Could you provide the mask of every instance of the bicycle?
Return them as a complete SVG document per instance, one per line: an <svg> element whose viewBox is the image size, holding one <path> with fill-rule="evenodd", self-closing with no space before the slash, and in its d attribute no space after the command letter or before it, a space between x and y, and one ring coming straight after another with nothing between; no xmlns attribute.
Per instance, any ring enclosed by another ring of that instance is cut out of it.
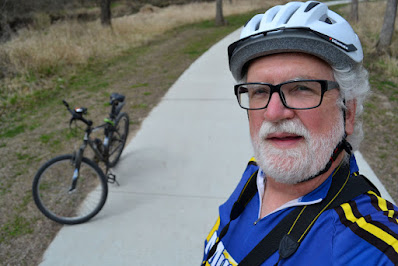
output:
<svg viewBox="0 0 398 266"><path fill-rule="evenodd" d="M81 107L72 110L64 99L63 103L72 116L69 123L69 127L73 122L82 121L86 126L83 141L79 149L71 154L60 155L49 160L40 167L34 178L32 188L34 201L38 208L45 216L54 221L61 224L78 224L86 222L98 214L103 207L106 201L108 193L108 183L117 183L116 177L110 170L118 162L125 145L129 129L129 117L127 113L121 111L125 103L125 96L115 93L110 96L111 111L108 118L103 119L105 123L99 126L93 127L93 122L83 117L87 114L87 108ZM105 173L96 162L84 156L84 152L88 145L94 152L96 160L103 162L105 165ZM104 137L103 141L97 138L91 138L91 133L95 132L104 128Z"/></svg>

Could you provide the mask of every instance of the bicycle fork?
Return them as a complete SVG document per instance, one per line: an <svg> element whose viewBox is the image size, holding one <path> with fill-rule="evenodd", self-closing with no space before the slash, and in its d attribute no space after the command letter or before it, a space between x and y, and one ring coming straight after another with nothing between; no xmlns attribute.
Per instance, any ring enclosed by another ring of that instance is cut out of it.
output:
<svg viewBox="0 0 398 266"><path fill-rule="evenodd" d="M105 162L106 168L105 175L106 175L108 183L112 184L116 184L115 183L119 186L119 184L116 179L116 177L110 170L108 161L111 154L110 155L109 148L109 141L110 143L109 134L110 136L109 132L110 130L114 131L114 129L110 127L112 127L114 126L114 122L111 120L107 119L103 120L108 123L108 125L105 129L105 137L103 143L103 154L106 164Z"/></svg>
<svg viewBox="0 0 398 266"><path fill-rule="evenodd" d="M73 193L75 191L77 182L79 175L79 169L77 168L75 168L72 179L72 183L70 188L68 192L71 193Z"/></svg>
<svg viewBox="0 0 398 266"><path fill-rule="evenodd" d="M75 152L74 154L72 163L75 168L73 173L71 186L69 189L68 193L73 193L76 189L77 182L80 175L80 168L83 155L83 152L85 148L85 147L84 143L80 148L77 154Z"/></svg>

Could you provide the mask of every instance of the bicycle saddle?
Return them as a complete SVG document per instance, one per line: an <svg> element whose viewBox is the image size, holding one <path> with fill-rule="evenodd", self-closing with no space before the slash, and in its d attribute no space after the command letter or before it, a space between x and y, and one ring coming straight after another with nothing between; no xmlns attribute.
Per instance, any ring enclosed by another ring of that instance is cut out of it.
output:
<svg viewBox="0 0 398 266"><path fill-rule="evenodd" d="M111 103L112 105L115 102L124 102L125 98L125 96L117 93L112 93L110 97Z"/></svg>

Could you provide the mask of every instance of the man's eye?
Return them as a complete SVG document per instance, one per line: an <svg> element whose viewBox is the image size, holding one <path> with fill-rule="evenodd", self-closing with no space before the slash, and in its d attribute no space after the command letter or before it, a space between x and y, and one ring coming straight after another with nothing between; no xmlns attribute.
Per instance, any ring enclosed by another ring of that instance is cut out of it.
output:
<svg viewBox="0 0 398 266"><path fill-rule="evenodd" d="M269 94L269 90L268 90L264 88L256 88L252 90L252 94L255 95L267 95Z"/></svg>
<svg viewBox="0 0 398 266"><path fill-rule="evenodd" d="M300 86L296 88L296 90L301 91L312 91L312 89L308 87L304 86Z"/></svg>
<svg viewBox="0 0 398 266"><path fill-rule="evenodd" d="M315 90L313 88L306 86L300 85L302 86L296 86L290 89L289 93L315 93Z"/></svg>

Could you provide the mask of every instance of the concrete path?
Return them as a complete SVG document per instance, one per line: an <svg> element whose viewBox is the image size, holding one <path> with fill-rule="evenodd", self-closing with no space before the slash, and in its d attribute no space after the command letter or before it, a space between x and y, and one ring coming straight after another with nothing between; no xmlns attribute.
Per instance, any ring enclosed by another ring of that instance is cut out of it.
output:
<svg viewBox="0 0 398 266"><path fill-rule="evenodd" d="M218 207L229 195L238 181L248 161L252 155L246 112L239 108L233 93L233 80L228 68L226 51L229 44L238 38L239 32L234 32L209 50L193 64L170 89L163 99L144 121L140 130L127 147L116 170L120 186L111 185L108 200L103 210L88 223L74 226L64 226L45 253L43 265L198 265L202 258L203 241L217 217ZM391 199L361 155L358 154L359 163L363 173L372 179L381 189L386 198Z"/></svg>

